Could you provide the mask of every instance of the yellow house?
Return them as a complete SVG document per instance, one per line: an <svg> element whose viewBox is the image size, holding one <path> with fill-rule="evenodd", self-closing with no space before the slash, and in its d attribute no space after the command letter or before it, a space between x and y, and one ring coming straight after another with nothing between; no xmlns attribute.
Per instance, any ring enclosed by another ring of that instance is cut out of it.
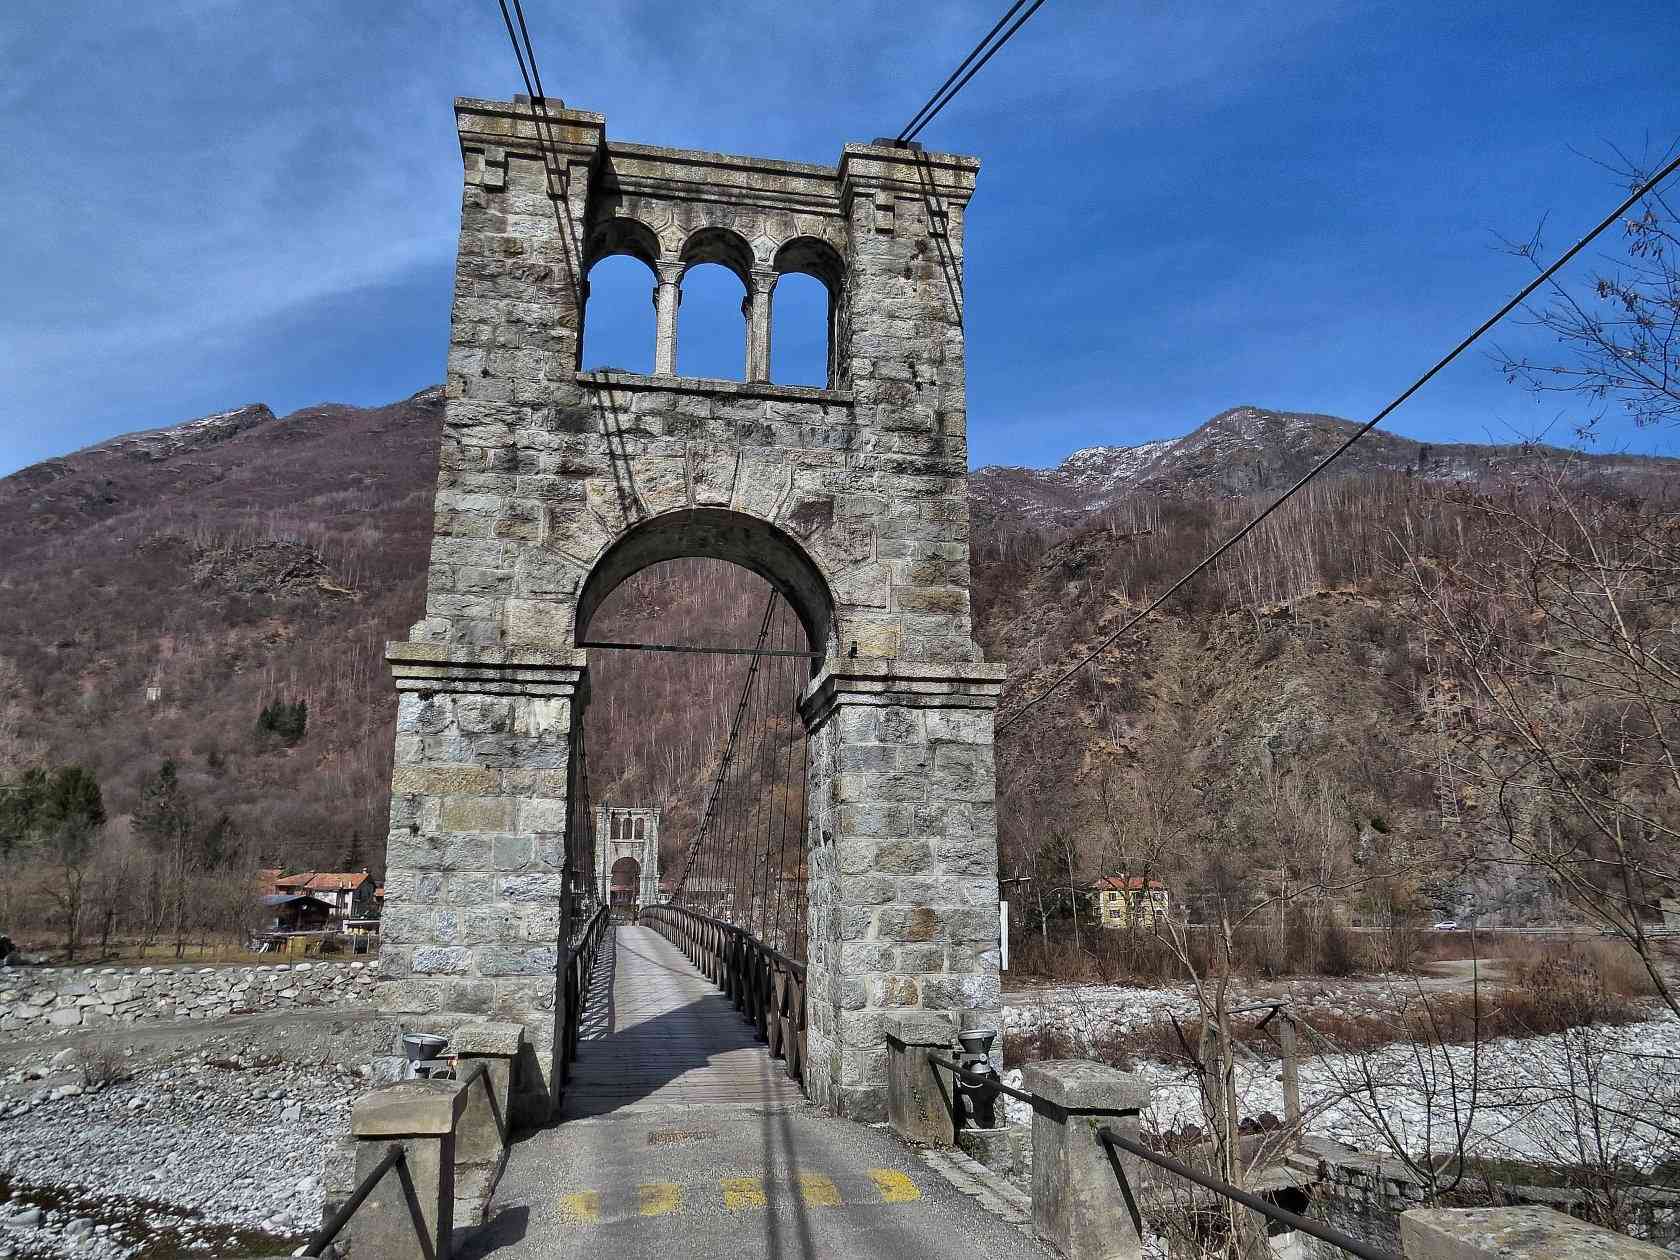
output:
<svg viewBox="0 0 1680 1260"><path fill-rule="evenodd" d="M1170 903L1169 895L1161 881L1139 877L1115 876L1102 879L1089 886L1088 891L1095 896L1100 925L1106 929L1120 929L1130 926L1134 913L1140 926L1152 927L1157 916L1166 916Z"/></svg>

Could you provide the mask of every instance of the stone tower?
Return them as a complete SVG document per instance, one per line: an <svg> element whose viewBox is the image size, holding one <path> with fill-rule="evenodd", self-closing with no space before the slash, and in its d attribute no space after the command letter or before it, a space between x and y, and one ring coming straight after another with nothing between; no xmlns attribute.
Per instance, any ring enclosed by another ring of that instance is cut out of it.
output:
<svg viewBox="0 0 1680 1260"><path fill-rule="evenodd" d="M648 807L619 807L602 804L596 808L594 889L596 898L616 904L621 886L632 892L631 903L641 906L659 905L661 871L659 854L661 809ZM635 880L629 884L615 876L615 869L626 860L635 864Z"/></svg>
<svg viewBox="0 0 1680 1260"><path fill-rule="evenodd" d="M517 99L455 103L465 178L426 616L388 654L400 695L386 889L382 1005L410 1023L489 1016L526 1022L538 1052L527 1088L550 1100L566 840L591 823L573 812L577 728L588 697L588 622L614 587L644 566L687 555L724 558L762 575L785 596L823 660L799 708L809 729L808 1093L835 1110L870 1118L884 1110L884 1014L922 1006L988 1018L1000 1004L992 718L1004 667L982 661L971 635L962 303L964 222L978 161L881 143L845 145L835 167L659 148L609 140L602 115ZM647 264L658 321L654 375L580 371L590 267L616 253ZM721 262L743 283L744 382L678 377L679 289L687 267ZM829 291L829 379L825 388L792 388L768 381L770 310L778 277L792 271L815 276Z"/></svg>

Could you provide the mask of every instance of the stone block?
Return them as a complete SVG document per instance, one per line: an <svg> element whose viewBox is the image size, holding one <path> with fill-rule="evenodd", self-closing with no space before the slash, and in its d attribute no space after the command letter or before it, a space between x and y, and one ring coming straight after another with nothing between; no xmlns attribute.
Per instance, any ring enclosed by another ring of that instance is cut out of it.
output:
<svg viewBox="0 0 1680 1260"><path fill-rule="evenodd" d="M500 787L500 771L480 766L458 765L450 766L397 767L393 771L392 790L394 794L423 794L443 796L460 795L482 796L495 793Z"/></svg>
<svg viewBox="0 0 1680 1260"><path fill-rule="evenodd" d="M358 1139L417 1137L442 1137L452 1132L466 1104L465 1091L455 1081L407 1081L361 1095L352 1105L351 1134Z"/></svg>
<svg viewBox="0 0 1680 1260"><path fill-rule="evenodd" d="M388 1086L359 1098L352 1108L352 1133L357 1142L356 1171L358 1181L370 1174L394 1141L403 1148L405 1160L380 1178L352 1221L353 1249L360 1260L449 1260L454 1221L456 1127L465 1109L466 1095L460 1083L449 1081L410 1081Z"/></svg>
<svg viewBox="0 0 1680 1260"><path fill-rule="evenodd" d="M463 946L420 946L415 949L412 955L410 965L413 973L422 975L441 974L463 974L470 968L471 952Z"/></svg>
<svg viewBox="0 0 1680 1260"><path fill-rule="evenodd" d="M534 843L532 837L527 834L496 836L492 843L492 862L495 870L504 872L520 870L531 864L534 854Z"/></svg>
<svg viewBox="0 0 1680 1260"><path fill-rule="evenodd" d="M1148 1103L1150 1090L1141 1078L1089 1060L1043 1060L1026 1064L1023 1069L1023 1089L1065 1110L1110 1114L1141 1111Z"/></svg>
<svg viewBox="0 0 1680 1260"><path fill-rule="evenodd" d="M442 802L440 822L443 829L449 832L508 832L514 830L516 814L514 798L479 796L475 797L452 797Z"/></svg>
<svg viewBox="0 0 1680 1260"><path fill-rule="evenodd" d="M1414 1208L1400 1216L1400 1230L1405 1260L1672 1260L1666 1249L1574 1218L1547 1206L1454 1209Z"/></svg>
<svg viewBox="0 0 1680 1260"><path fill-rule="evenodd" d="M927 840L911 839L885 841L878 845L875 870L894 876L926 874L933 869L933 853L931 844Z"/></svg>
<svg viewBox="0 0 1680 1260"><path fill-rule="evenodd" d="M1069 1260L1140 1260L1142 1247L1106 1147L1098 1140L1097 1129L1105 1127L1135 1140L1139 1130L1138 1111L1148 1103L1148 1088L1127 1074L1083 1059L1028 1063L1023 1070L1023 1089L1035 1095L1031 1192L1034 1230ZM1127 1155L1120 1162L1132 1187L1142 1185L1137 1160Z"/></svg>

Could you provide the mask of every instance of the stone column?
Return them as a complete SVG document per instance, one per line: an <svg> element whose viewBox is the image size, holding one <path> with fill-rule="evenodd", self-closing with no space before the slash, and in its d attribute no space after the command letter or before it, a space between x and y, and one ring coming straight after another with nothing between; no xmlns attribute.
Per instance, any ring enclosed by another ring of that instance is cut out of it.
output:
<svg viewBox="0 0 1680 1260"><path fill-rule="evenodd" d="M754 268L751 272L750 288L744 307L747 325L746 381L762 383L770 381L771 360L772 304L778 273L768 269Z"/></svg>
<svg viewBox="0 0 1680 1260"><path fill-rule="evenodd" d="M660 262L656 268L657 279L654 297L656 312L656 341L654 375L675 376L677 369L677 325L681 296L680 284L684 268L680 262Z"/></svg>
<svg viewBox="0 0 1680 1260"><path fill-rule="evenodd" d="M1138 1136L1140 1111L1148 1104L1149 1089L1137 1078L1089 1060L1052 1060L1026 1064L1023 1071L1023 1089L1035 1095L1031 1197L1035 1231L1069 1260L1141 1260L1142 1245L1106 1146L1095 1136L1098 1127L1109 1127L1133 1140ZM1132 1156L1124 1156L1134 1198L1140 1183Z"/></svg>
<svg viewBox="0 0 1680 1260"><path fill-rule="evenodd" d="M573 730L587 696L586 656L579 650L511 649L408 641L387 647L399 697L378 1000L381 1010L412 1026L429 1021L445 1032L469 1015L523 1024L533 1054L515 1092L555 1100L561 989L558 975Z"/></svg>
<svg viewBox="0 0 1680 1260"><path fill-rule="evenodd" d="M352 1106L351 1131L357 1145L356 1181L370 1174L392 1142L402 1145L407 1159L384 1175L350 1220L354 1254L361 1260L449 1260L454 1220L455 1132L465 1106L466 1090L456 1081L411 1081L377 1090L358 1098Z"/></svg>
<svg viewBox="0 0 1680 1260"><path fill-rule="evenodd" d="M843 1114L871 1122L886 1118L886 1015L913 1011L985 1012L994 1024L1000 1004L998 901L992 722L1005 667L976 661L941 665L892 660L843 659L817 677L800 703L810 734L809 912L806 1089L814 1099Z"/></svg>

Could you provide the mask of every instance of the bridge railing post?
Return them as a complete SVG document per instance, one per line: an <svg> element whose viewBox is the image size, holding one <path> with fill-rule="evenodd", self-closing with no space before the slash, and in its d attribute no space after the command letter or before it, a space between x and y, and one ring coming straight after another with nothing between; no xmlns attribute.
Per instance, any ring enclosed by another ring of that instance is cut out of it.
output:
<svg viewBox="0 0 1680 1260"><path fill-rule="evenodd" d="M1097 1128L1105 1127L1136 1140L1142 1110L1148 1103L1149 1087L1133 1075L1087 1060L1052 1060L1025 1064L1023 1089L1035 1096L1031 1195L1034 1230L1068 1260L1140 1260L1143 1247L1126 1199L1127 1187L1140 1184L1138 1167L1126 1167L1124 1183L1117 1176L1110 1149L1098 1139Z"/></svg>
<svg viewBox="0 0 1680 1260"><path fill-rule="evenodd" d="M957 1030L957 1017L945 1011L909 1010L884 1017L884 1031L888 1054L887 1075L887 1106L889 1119L899 1136L907 1140L935 1147L949 1147L955 1142L955 1103L951 1073L928 1062L930 1051L948 1055Z"/></svg>
<svg viewBox="0 0 1680 1260"><path fill-rule="evenodd" d="M486 1022L463 1025L452 1034L449 1050L457 1059L456 1078L466 1086L467 1097L455 1140L457 1220L481 1221L499 1174L515 1120L532 1121L534 1109L526 1105L524 1115L514 1090L520 1056L528 1049L523 1024Z"/></svg>
<svg viewBox="0 0 1680 1260"><path fill-rule="evenodd" d="M381 1088L358 1098L352 1106L351 1131L356 1141L358 1180L374 1172L393 1142L404 1148L405 1158L381 1176L352 1218L356 1260L449 1260L454 1220L456 1137L469 1092L464 1082L448 1080L413 1080Z"/></svg>

